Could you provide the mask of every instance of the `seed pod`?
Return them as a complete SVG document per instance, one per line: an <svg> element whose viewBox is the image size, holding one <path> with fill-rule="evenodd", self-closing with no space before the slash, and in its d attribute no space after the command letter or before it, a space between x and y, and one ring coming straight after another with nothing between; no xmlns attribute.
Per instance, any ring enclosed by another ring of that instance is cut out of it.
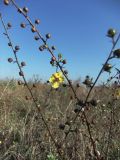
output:
<svg viewBox="0 0 120 160"><path fill-rule="evenodd" d="M36 88L36 84L33 84L33 87Z"/></svg>
<svg viewBox="0 0 120 160"><path fill-rule="evenodd" d="M27 27L26 26L26 24L22 23L19 25L23 28Z"/></svg>
<svg viewBox="0 0 120 160"><path fill-rule="evenodd" d="M55 50L56 49L55 46L50 47L53 49L51 50Z"/></svg>
<svg viewBox="0 0 120 160"><path fill-rule="evenodd" d="M4 4L7 5L9 5L9 0L4 0Z"/></svg>
<svg viewBox="0 0 120 160"><path fill-rule="evenodd" d="M22 85L23 83L20 79L18 82L18 85Z"/></svg>
<svg viewBox="0 0 120 160"><path fill-rule="evenodd" d="M8 23L7 26L9 28L13 27L12 26L11 23Z"/></svg>
<svg viewBox="0 0 120 160"><path fill-rule="evenodd" d="M93 99L90 101L90 104L93 106L97 106L98 102L97 100Z"/></svg>
<svg viewBox="0 0 120 160"><path fill-rule="evenodd" d="M11 41L10 43L9 41L8 46L12 46Z"/></svg>
<svg viewBox="0 0 120 160"><path fill-rule="evenodd" d="M63 86L64 87L68 86L64 83Z"/></svg>
<svg viewBox="0 0 120 160"><path fill-rule="evenodd" d="M120 58L120 49L118 49L114 51L113 54L115 57Z"/></svg>
<svg viewBox="0 0 120 160"><path fill-rule="evenodd" d="M21 70L19 73L20 76L24 76L23 72Z"/></svg>
<svg viewBox="0 0 120 160"><path fill-rule="evenodd" d="M36 32L36 28L33 26L31 29L31 30L33 33Z"/></svg>
<svg viewBox="0 0 120 160"><path fill-rule="evenodd" d="M18 8L18 12L21 13L22 13L23 9L22 11L22 8Z"/></svg>
<svg viewBox="0 0 120 160"><path fill-rule="evenodd" d="M12 58L8 58L8 62L10 63L14 61L13 60Z"/></svg>
<svg viewBox="0 0 120 160"><path fill-rule="evenodd" d="M15 46L15 50L17 51L21 48L19 46Z"/></svg>
<svg viewBox="0 0 120 160"><path fill-rule="evenodd" d="M49 32L47 35L46 33L46 38L49 39L51 38L51 36Z"/></svg>
<svg viewBox="0 0 120 160"><path fill-rule="evenodd" d="M24 7L23 10L25 13L29 13L27 12L29 11L27 7Z"/></svg>
<svg viewBox="0 0 120 160"><path fill-rule="evenodd" d="M112 65L107 63L107 64L104 65L103 70L107 72L111 72L110 71L112 67Z"/></svg>
<svg viewBox="0 0 120 160"><path fill-rule="evenodd" d="M40 37L36 36L34 38L36 41L40 39L38 38Z"/></svg>
<svg viewBox="0 0 120 160"><path fill-rule="evenodd" d="M66 64L67 63L65 59L61 62L64 64Z"/></svg>
<svg viewBox="0 0 120 160"><path fill-rule="evenodd" d="M27 96L25 96L26 101L27 100L29 100L31 99Z"/></svg>
<svg viewBox="0 0 120 160"><path fill-rule="evenodd" d="M54 57L51 58L52 61L56 61L56 58Z"/></svg>
<svg viewBox="0 0 120 160"><path fill-rule="evenodd" d="M107 36L111 38L113 38L116 34L116 30L111 28L110 28L107 33Z"/></svg>
<svg viewBox="0 0 120 160"><path fill-rule="evenodd" d="M79 88L80 86L79 82L78 84L77 82L76 87Z"/></svg>
<svg viewBox="0 0 120 160"><path fill-rule="evenodd" d="M83 83L84 84L89 87L93 84L92 80L91 79L87 79L87 77Z"/></svg>
<svg viewBox="0 0 120 160"><path fill-rule="evenodd" d="M26 64L25 62L21 62L21 65L22 67L27 65Z"/></svg>
<svg viewBox="0 0 120 160"><path fill-rule="evenodd" d="M67 76L68 73L67 69L66 71L65 69L64 72Z"/></svg>
<svg viewBox="0 0 120 160"><path fill-rule="evenodd" d="M59 124L59 129L64 130L65 129L65 125L63 124Z"/></svg>
<svg viewBox="0 0 120 160"><path fill-rule="evenodd" d="M44 46L43 44L43 48L46 49L48 48L48 45L45 44Z"/></svg>
<svg viewBox="0 0 120 160"><path fill-rule="evenodd" d="M41 51L45 50L44 49L43 46L40 46L39 49Z"/></svg>
<svg viewBox="0 0 120 160"><path fill-rule="evenodd" d="M39 24L40 22L39 18L38 20L37 18L35 21L35 24Z"/></svg>

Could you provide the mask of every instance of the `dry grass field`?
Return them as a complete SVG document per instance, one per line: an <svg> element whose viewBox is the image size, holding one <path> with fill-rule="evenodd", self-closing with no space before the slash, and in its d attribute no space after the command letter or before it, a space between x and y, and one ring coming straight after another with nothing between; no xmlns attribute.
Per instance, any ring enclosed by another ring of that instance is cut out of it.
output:
<svg viewBox="0 0 120 160"><path fill-rule="evenodd" d="M0 81L0 160L48 160L53 156L50 160L60 159L56 157L59 157L51 139L45 127L41 118L32 101L29 97L29 93L23 85L18 85L16 80L12 80ZM75 123L72 127L70 133L67 138L64 144L63 143L61 147L61 143L64 138L66 134L70 124L77 111L76 106L76 102L71 91L69 87L61 87L57 90L51 90L50 84L43 84L38 82L34 88L33 93L40 105L41 112L42 112L57 143L61 152L65 159L78 160L95 160L94 156L84 118L81 111ZM120 104L120 100L113 100L113 92L111 87L107 88L102 86L95 88L92 93L90 99L100 100L98 104L93 105L89 104L85 109L86 114L89 121L93 137L95 141L97 149L103 159L110 160L119 160L120 158ZM82 84L76 91L81 100L84 100L86 95L88 91ZM32 87L31 81L30 83L31 87ZM76 88L74 84L75 90Z"/></svg>

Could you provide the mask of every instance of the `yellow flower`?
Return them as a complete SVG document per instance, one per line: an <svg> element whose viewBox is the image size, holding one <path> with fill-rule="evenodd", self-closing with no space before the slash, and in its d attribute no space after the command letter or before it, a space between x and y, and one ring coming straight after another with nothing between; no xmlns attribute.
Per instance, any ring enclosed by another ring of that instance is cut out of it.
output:
<svg viewBox="0 0 120 160"><path fill-rule="evenodd" d="M2 141L0 139L0 144L2 144Z"/></svg>
<svg viewBox="0 0 120 160"><path fill-rule="evenodd" d="M118 88L117 90L116 88L115 95L114 93L115 98L119 99L120 97L120 88Z"/></svg>
<svg viewBox="0 0 120 160"><path fill-rule="evenodd" d="M64 82L64 78L62 72L57 72L53 74L52 75L49 80L49 81L52 85L53 88L57 88L61 85L60 84Z"/></svg>

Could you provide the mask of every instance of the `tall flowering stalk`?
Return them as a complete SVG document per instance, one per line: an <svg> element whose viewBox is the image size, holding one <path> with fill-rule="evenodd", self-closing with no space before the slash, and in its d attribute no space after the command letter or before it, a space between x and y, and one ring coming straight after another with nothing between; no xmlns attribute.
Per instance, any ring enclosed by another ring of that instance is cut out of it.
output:
<svg viewBox="0 0 120 160"><path fill-rule="evenodd" d="M38 113L39 113L46 128L49 134L49 135L51 138L55 146L60 157L61 157L61 154L58 148L58 145L57 145L53 135L52 134L48 125L41 111L40 106L36 101L36 99L34 97L32 90L29 86L25 77L24 73L22 69L23 66L25 66L25 62L21 62L21 63L20 65L19 60L17 56L17 51L20 49L19 46L16 46L14 47L13 43L9 35L8 30L4 22L1 13L0 15L0 19L2 23L3 27L5 31L4 35L6 36L9 42L8 43L11 48L12 51L14 55L15 61L19 69L19 74L22 78L24 82L24 84L27 88L30 94L35 106L38 111ZM11 62L9 63L13 62L13 59L12 58L8 58L8 62ZM7 26L10 27L11 27L9 23ZM17 82L20 83L20 82L21 81Z"/></svg>
<svg viewBox="0 0 120 160"><path fill-rule="evenodd" d="M28 16L28 11L29 11L27 7L21 8L16 4L14 0L4 0L4 2L7 6L10 2L11 3L15 6L19 13L23 15L28 22L31 27L31 30L32 32L37 34L38 35L34 37L36 41L37 40L40 40L44 43L39 48L40 51L47 50L51 55L51 60L50 62L53 66L55 63L56 69L56 73L52 75L49 81L52 84L53 88L58 88L59 86L63 81L62 75L56 75L60 72L58 72L58 68L64 76L68 83L73 93L76 100L76 104L81 107L80 109L76 110L76 114L69 127L69 129L67 133L63 142L65 142L70 132L73 125L78 117L80 112L82 111L82 114L84 117L89 135L90 139L93 149L94 154L98 160L100 159L96 147L95 142L92 135L91 126L89 122L85 112L85 111L82 109L86 107L89 101L89 98L93 90L93 89L98 81L98 80L103 72L105 71L110 73L110 71L113 67L110 63L109 61L113 58L120 58L120 49L115 50L116 45L118 42L120 38L120 33L116 39L115 40L116 32L114 29L109 29L107 35L109 37L112 39L112 48L101 69L97 77L93 83L89 76L86 76L86 78L84 82L84 84L90 88L88 93L86 97L84 102L81 102L81 101L77 95L75 90L73 86L61 64L61 61L64 65L66 62L65 60L62 61L57 60L57 59L54 55L54 53L55 47L53 46L50 48L47 43L47 40L51 38L51 36L48 32L48 34L46 34L46 39L44 39L36 27L32 22ZM97 101L93 100L89 102L93 105L97 105ZM21 23L21 27L24 28L27 26L23 23ZM35 20L35 24L39 24L40 22L39 20ZM21 69L20 71L21 75L22 75Z"/></svg>

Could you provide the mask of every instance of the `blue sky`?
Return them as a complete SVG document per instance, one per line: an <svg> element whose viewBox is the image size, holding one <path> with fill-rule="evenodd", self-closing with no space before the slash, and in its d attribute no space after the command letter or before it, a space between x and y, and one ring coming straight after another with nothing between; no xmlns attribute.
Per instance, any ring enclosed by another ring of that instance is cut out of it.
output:
<svg viewBox="0 0 120 160"><path fill-rule="evenodd" d="M59 0L61 1L55 0L16 0L16 1L20 7L28 6L29 10L29 15L34 23L35 18L39 18L41 22L38 28L43 37L47 33L51 33L52 38L48 41L49 45L55 45L57 49L56 48L55 55L62 53L64 58L67 59L67 63L66 68L69 72L69 77L72 79L76 79L80 77L84 78L87 74L94 78L96 77L112 46L110 39L106 35L108 28L115 28L119 33L120 29L120 1L116 0ZM13 5L6 6L0 1L0 11L2 14L5 22L11 22L13 27L9 32L12 39L15 45L20 45L21 50L17 53L20 61L26 61L27 66L24 69L27 79L32 78L33 75L39 75L40 79L47 80L51 74L55 72L55 68L49 65L50 58L50 54L47 52L40 52L38 49L42 42L37 42L33 39L34 35L30 30L30 25L25 29L20 29L20 23L23 22L27 23L23 16L18 13L17 12ZM7 40L5 36L3 36L3 28L0 22L0 78L11 77L18 77L18 67L14 64L10 64L6 61L9 57L13 57L13 54L10 49L7 45ZM120 66L120 60L115 60L111 63L114 64L119 68ZM101 75L101 80L106 79L106 74ZM117 46L120 47L120 41Z"/></svg>

